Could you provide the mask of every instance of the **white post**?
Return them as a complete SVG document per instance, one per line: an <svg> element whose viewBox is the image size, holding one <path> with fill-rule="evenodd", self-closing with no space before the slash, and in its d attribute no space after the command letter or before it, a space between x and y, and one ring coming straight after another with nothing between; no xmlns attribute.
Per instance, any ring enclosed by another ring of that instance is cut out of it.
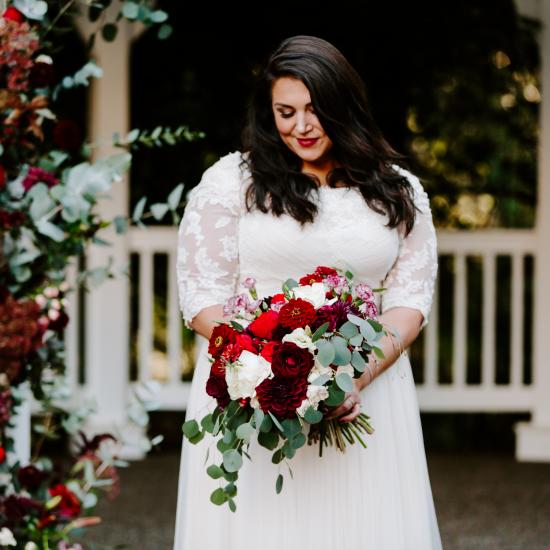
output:
<svg viewBox="0 0 550 550"><path fill-rule="evenodd" d="M88 269L106 266L110 257L114 258L113 269L116 279L109 279L87 295L85 307L86 371L86 394L94 399L97 405L97 413L90 418L84 430L90 434L107 431L115 434L118 426L133 440L140 440L142 431L127 423L127 409L130 387L128 374L129 362L129 281L122 273L129 265L128 238L117 234L112 227L101 236L113 245L106 247L91 244L87 256ZM123 137L129 130L129 58L132 35L132 27L123 20L118 23L118 33L115 42L107 43L98 36L93 53L97 63L103 70L103 76L91 82L89 109L90 141L99 144L94 153L94 160L122 151L111 146L113 133L118 131ZM128 177L114 183L109 199L104 199L100 202L98 211L103 218L109 220L117 215L128 216ZM121 454L127 459L142 458L144 454L133 447L126 447ZM81 19L79 25L86 36L89 31L86 22Z"/></svg>
<svg viewBox="0 0 550 550"><path fill-rule="evenodd" d="M533 9L537 8L542 26L540 38L542 98L540 116L540 134L538 162L538 199L536 224L537 242L537 253L535 263L534 336L533 365L533 382L535 386L532 418L530 422L520 423L516 426L516 435L517 439L516 456L518 460L550 462L550 358L548 346L548 339L550 323L550 247L548 241L550 234L550 2L532 2L528 5Z"/></svg>

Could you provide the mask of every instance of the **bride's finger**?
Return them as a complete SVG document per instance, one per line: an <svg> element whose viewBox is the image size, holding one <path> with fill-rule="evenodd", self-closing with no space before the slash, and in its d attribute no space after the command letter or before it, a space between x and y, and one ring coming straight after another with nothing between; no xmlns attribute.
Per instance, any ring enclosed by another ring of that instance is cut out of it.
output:
<svg viewBox="0 0 550 550"><path fill-rule="evenodd" d="M340 418L339 421L342 422L349 422L353 420L359 415L360 409L360 404L356 403L351 411L347 415Z"/></svg>

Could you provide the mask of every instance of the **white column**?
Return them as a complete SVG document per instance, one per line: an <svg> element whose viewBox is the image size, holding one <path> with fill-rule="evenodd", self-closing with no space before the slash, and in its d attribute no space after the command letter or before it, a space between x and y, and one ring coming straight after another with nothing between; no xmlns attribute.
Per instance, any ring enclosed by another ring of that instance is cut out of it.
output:
<svg viewBox="0 0 550 550"><path fill-rule="evenodd" d="M85 310L86 372L86 395L95 399L97 406L97 413L90 417L84 430L90 434L106 431L114 433L119 427L133 439L141 439L141 430L127 424L128 391L130 387L128 374L129 364L129 281L121 272L129 266L129 255L127 237L116 234L114 227L102 232L102 237L113 245L108 247L93 245L89 247L87 257L87 269L106 266L111 255L114 260L115 279L110 279L86 295ZM103 76L91 82L88 111L89 115L89 140L100 144L94 152L93 161L121 151L111 146L113 132L119 132L123 137L129 130L129 58L132 36L131 26L124 21L119 21L116 41L108 43L97 37L92 56L103 71ZM114 182L109 199L101 199L98 210L103 219L109 220L118 215L128 216L128 178L124 177L122 181ZM127 459L143 457L132 447L126 447L122 454ZM78 23L86 37L89 32L87 23L81 19Z"/></svg>
<svg viewBox="0 0 550 550"><path fill-rule="evenodd" d="M550 247L548 243L550 236L550 2L530 2L529 3L529 15L535 15L537 10L542 25L540 37L542 98L540 116L540 135L538 155L538 196L536 229L538 242L535 266L533 381L535 388L532 418L530 422L520 423L516 426L516 456L518 460L550 462L550 351L549 347L550 325Z"/></svg>

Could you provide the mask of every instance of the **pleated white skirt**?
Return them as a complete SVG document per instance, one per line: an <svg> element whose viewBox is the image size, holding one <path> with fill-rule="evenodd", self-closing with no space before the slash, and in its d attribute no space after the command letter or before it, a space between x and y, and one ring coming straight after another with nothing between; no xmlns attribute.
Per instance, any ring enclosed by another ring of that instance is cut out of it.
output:
<svg viewBox="0 0 550 550"><path fill-rule="evenodd" d="M355 443L343 454L331 448L323 450L323 457L319 459L317 446L303 446L289 463L295 477L291 479L286 464L274 465L271 461L272 453L255 443L250 447L251 461L246 459L239 473L236 514L225 505L219 508L209 501L210 493L221 484L206 475L206 451L210 447L209 465L214 457L219 464L219 455L212 436L208 435L196 446L183 440L179 478L174 550L438 550L442 548L427 467L416 392L409 359L405 354L362 392L362 411L370 416L375 433L366 437L367 450ZM198 336L198 358L188 406L187 419L199 419L215 405L204 389L210 368L206 353L206 340ZM275 481L280 471L285 479L281 495L275 493Z"/></svg>

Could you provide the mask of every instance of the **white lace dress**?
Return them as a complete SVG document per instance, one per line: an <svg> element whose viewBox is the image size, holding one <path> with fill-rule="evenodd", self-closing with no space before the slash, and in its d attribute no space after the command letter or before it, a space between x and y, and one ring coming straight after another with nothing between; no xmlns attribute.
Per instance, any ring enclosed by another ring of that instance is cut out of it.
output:
<svg viewBox="0 0 550 550"><path fill-rule="evenodd" d="M206 476L205 455L210 446L210 463L217 452L209 435L196 447L183 440L175 528L174 550L416 550L439 550L441 543L428 474L416 393L409 360L406 354L362 391L362 410L370 415L376 433L367 438L368 449L353 444L345 454L329 449L319 459L317 446L303 446L290 462L293 472L292 480L283 464L280 471L286 476L282 492L277 496L274 485L280 467L271 463L271 453L256 443L251 446L252 461L246 460L239 473L236 514L210 503L209 495L220 483ZM437 269L436 241L428 199L417 177L398 166L393 167L408 177L414 189L416 206L420 209L413 231L404 239L399 230L386 228L386 218L367 207L360 193L355 189L320 187L319 212L314 222L303 227L290 216L277 217L255 211L248 213L244 206L244 194L250 175L240 168L241 152L228 153L206 171L197 187L192 190L180 227L177 264L181 311L186 324L204 307L222 303L238 290L243 277L254 276L260 296L280 292L280 283L290 277L297 279L320 265L348 267L358 280L363 280L375 287L386 286L381 305L382 311L399 305L418 309L428 318ZM204 338L198 337L198 354L186 418L200 418L215 405L204 389L209 371Z"/></svg>

